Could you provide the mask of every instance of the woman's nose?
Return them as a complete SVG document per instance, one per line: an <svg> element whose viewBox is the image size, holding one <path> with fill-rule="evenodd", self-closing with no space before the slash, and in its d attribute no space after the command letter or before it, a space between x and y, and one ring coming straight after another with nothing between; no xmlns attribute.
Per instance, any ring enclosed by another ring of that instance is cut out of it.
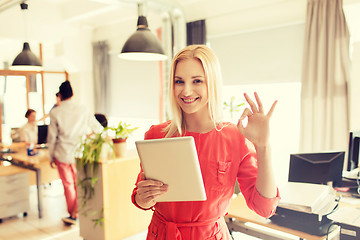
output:
<svg viewBox="0 0 360 240"><path fill-rule="evenodd" d="M192 88L191 84L184 84L183 94L186 96L192 95L191 94L193 90L192 89Z"/></svg>

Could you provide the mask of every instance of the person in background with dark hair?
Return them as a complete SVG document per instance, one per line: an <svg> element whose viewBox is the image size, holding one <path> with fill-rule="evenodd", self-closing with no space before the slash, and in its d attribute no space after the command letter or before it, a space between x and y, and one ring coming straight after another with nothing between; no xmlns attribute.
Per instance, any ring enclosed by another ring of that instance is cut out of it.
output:
<svg viewBox="0 0 360 240"><path fill-rule="evenodd" d="M64 81L59 88L59 93L61 97L61 104L50 111L50 124L48 128L48 134L47 139L50 156L50 164L53 168L57 167L61 179L64 187L64 190L69 216L62 219L64 223L70 225L75 224L78 217L77 192L76 184L77 172L75 158L76 147L81 139L81 137L91 132L100 132L103 128L92 114L83 106L74 103L72 99L73 91L69 81Z"/></svg>
<svg viewBox="0 0 360 240"><path fill-rule="evenodd" d="M20 128L20 140L24 142L28 145L33 144L37 144L38 140L38 128L36 118L36 111L32 109L28 109L25 114L26 119L27 117L28 122Z"/></svg>
<svg viewBox="0 0 360 240"><path fill-rule="evenodd" d="M104 128L108 126L108 122L106 116L103 114L97 113L96 112L95 117L97 120Z"/></svg>

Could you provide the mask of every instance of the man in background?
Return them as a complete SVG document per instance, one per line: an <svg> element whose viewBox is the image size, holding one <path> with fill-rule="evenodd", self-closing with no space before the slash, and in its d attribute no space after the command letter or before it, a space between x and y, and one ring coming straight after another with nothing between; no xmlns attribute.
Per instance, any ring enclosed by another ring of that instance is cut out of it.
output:
<svg viewBox="0 0 360 240"><path fill-rule="evenodd" d="M61 97L61 104L50 111L50 122L47 139L51 162L50 163L51 167L57 167L61 179L64 187L64 190L69 216L62 219L64 223L70 225L75 224L78 217L77 190L76 185L77 172L75 158L75 154L76 148L81 140L82 136L92 132L100 132L103 128L92 114L83 106L74 103L72 99L73 93L71 85L69 81L64 81L59 88L59 92Z"/></svg>

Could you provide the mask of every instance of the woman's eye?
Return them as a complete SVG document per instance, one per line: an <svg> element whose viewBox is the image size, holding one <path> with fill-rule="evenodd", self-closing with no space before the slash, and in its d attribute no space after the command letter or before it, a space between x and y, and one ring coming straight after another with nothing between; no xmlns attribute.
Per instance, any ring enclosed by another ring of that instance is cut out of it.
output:
<svg viewBox="0 0 360 240"><path fill-rule="evenodd" d="M181 80L175 80L175 84L180 84L184 82Z"/></svg>
<svg viewBox="0 0 360 240"><path fill-rule="evenodd" d="M195 82L193 83L198 83L196 84L201 83L202 83L202 80L198 79L197 79L193 81Z"/></svg>

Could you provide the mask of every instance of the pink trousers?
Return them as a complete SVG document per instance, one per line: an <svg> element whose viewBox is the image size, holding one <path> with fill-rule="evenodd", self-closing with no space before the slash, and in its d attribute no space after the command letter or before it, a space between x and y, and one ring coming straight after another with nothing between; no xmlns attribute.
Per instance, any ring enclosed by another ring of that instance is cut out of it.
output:
<svg viewBox="0 0 360 240"><path fill-rule="evenodd" d="M77 173L76 164L71 164L63 163L57 160L55 160L59 174L63 184L65 197L66 199L68 213L73 217L78 217L77 198L77 192L76 183Z"/></svg>

